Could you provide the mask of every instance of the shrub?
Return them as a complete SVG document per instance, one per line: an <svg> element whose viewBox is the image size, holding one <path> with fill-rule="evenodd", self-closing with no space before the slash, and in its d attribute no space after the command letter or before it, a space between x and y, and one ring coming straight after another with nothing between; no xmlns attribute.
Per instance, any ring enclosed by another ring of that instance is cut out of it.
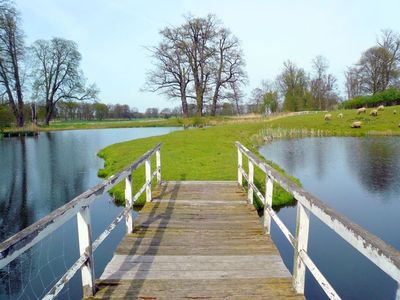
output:
<svg viewBox="0 0 400 300"><path fill-rule="evenodd" d="M9 106L5 105L0 105L0 131L5 128L10 127L13 121L14 121L14 117L13 114L10 109Z"/></svg>
<svg viewBox="0 0 400 300"><path fill-rule="evenodd" d="M381 92L377 93L373 95L359 96L349 100L345 101L341 104L342 108L347 109L359 108L364 106L369 107L376 107L380 105L390 106L393 105L400 105L400 90L395 88L391 88Z"/></svg>

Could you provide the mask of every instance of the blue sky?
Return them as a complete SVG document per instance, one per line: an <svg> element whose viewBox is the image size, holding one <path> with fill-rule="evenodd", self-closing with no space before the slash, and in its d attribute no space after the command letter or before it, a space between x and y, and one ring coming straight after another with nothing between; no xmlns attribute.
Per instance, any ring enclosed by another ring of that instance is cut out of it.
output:
<svg viewBox="0 0 400 300"><path fill-rule="evenodd" d="M400 32L400 22L398 16L400 9L400 0L387 1L333 0L308 1L216 0L163 0L132 1L124 0L15 0L22 14L24 29L28 44L40 38L62 37L76 41L83 57L82 67L89 82L95 82L101 90L100 99L105 103L121 103L136 107L142 111L148 107L166 107L177 106L180 102L172 102L161 95L139 91L144 83L146 71L151 68L151 59L144 47L157 44L159 40L158 30L168 25L178 25L183 22L183 15L190 13L196 16L204 16L212 12L241 40L247 65L246 69L249 76L249 83L246 89L247 94L261 83L261 79L274 79L280 71L285 60L290 59L308 71L311 69L311 60L318 55L324 55L330 62L330 70L339 80L339 88L343 91L344 71L346 67L356 62L363 51L374 44L381 29L388 28Z"/></svg>

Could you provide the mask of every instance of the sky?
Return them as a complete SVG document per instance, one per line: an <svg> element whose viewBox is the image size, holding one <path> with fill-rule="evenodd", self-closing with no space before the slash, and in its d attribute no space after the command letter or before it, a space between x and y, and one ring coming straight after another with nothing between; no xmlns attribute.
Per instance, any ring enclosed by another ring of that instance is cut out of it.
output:
<svg viewBox="0 0 400 300"><path fill-rule="evenodd" d="M168 25L177 26L184 22L184 15L190 14L199 17L203 17L210 13L214 14L240 39L244 55L249 82L245 89L247 95L265 79L274 80L281 70L284 61L289 59L307 71L311 71L312 59L318 55L323 55L330 62L330 70L338 79L338 86L344 96L344 72L346 67L356 63L362 52L373 45L382 29L389 28L400 33L400 22L398 16L400 5L399 0L331 0L279 0L272 1L264 0L147 0L15 0L22 16L23 26L28 46L38 39L50 39L56 36L76 41L82 56L82 68L89 83L96 83L100 90L99 98L102 102L127 104L142 111L149 107L164 108L178 106L180 101L172 101L159 94L140 91L145 82L146 72L152 68L152 61L146 47L155 45L160 41L159 30Z"/></svg>

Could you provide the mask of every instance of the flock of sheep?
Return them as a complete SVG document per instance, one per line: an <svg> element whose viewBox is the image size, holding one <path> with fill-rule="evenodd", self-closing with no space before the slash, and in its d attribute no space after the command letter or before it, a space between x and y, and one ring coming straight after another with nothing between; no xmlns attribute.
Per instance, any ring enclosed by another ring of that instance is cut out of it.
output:
<svg viewBox="0 0 400 300"><path fill-rule="evenodd" d="M370 116L377 117L378 115L378 111L383 111L385 106L381 105L376 108L378 109L372 109L369 114ZM361 128L362 122L360 121L356 121L351 124L351 128ZM367 109L364 107L357 109L357 115L364 114L368 113L367 112ZM329 121L332 120L332 115L331 113L327 113L326 115L325 113L324 119L325 121ZM339 113L337 116L339 119L343 118L343 113ZM397 114L397 110L393 110L393 114ZM400 123L399 126L400 128Z"/></svg>

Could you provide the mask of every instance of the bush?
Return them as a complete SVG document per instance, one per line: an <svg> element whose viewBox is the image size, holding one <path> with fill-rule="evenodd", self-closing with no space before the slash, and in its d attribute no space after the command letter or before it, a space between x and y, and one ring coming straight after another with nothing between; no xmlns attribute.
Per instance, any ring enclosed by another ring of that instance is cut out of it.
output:
<svg viewBox="0 0 400 300"><path fill-rule="evenodd" d="M3 129L11 126L14 119L13 113L11 111L8 105L0 105L0 131Z"/></svg>
<svg viewBox="0 0 400 300"><path fill-rule="evenodd" d="M400 105L400 90L395 88L391 88L381 92L377 93L373 95L361 96L356 97L352 99L345 101L341 104L342 108L347 109L357 108L364 107L375 107L381 105L389 106L396 105Z"/></svg>

